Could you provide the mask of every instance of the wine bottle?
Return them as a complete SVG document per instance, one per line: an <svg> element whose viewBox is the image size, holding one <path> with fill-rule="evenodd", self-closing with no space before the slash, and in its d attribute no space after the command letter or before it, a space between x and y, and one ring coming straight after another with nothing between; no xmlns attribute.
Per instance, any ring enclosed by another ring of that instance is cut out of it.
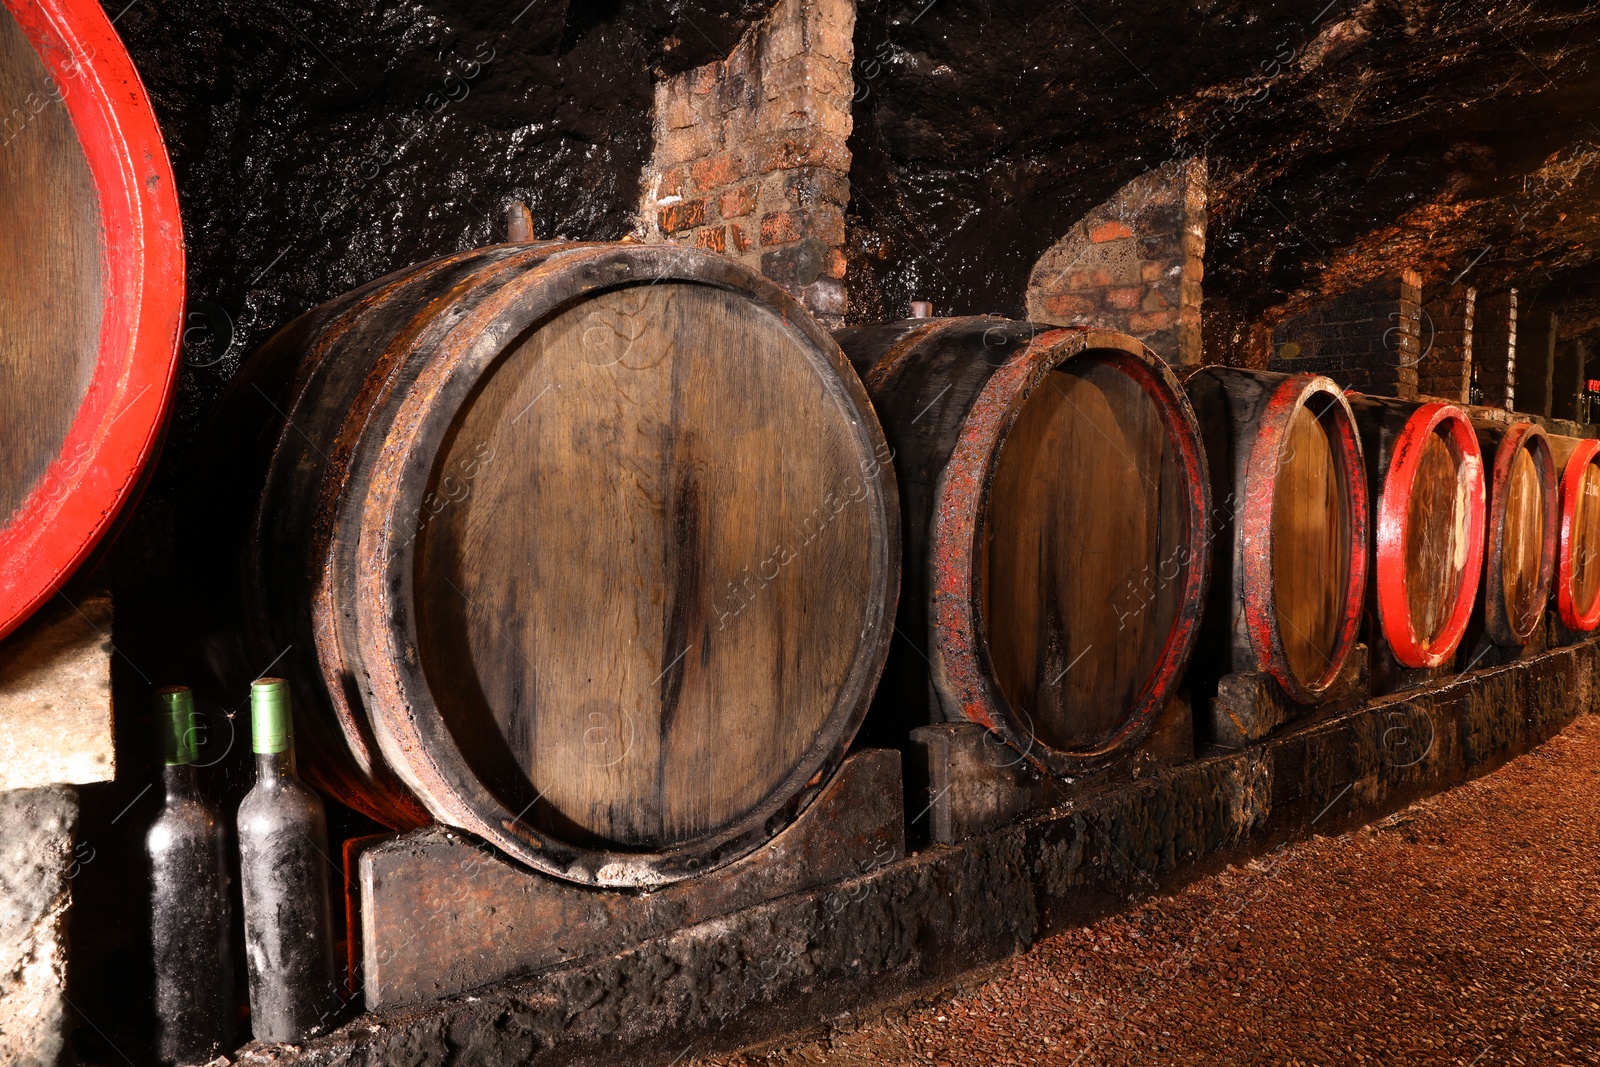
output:
<svg viewBox="0 0 1600 1067"><path fill-rule="evenodd" d="M195 772L197 742L192 693L186 686L161 689L154 698L164 761L165 805L145 836L152 881L152 943L154 960L159 1057L164 1064L201 1064L232 1050L235 1008L230 929L229 891L221 820L198 793Z"/></svg>
<svg viewBox="0 0 1600 1067"><path fill-rule="evenodd" d="M293 1042L329 1028L340 1008L333 935L326 822L322 802L296 775L289 690L284 680L265 678L253 683L251 694L252 741L258 779L239 807L238 819L251 1015L255 1039L268 1042Z"/></svg>

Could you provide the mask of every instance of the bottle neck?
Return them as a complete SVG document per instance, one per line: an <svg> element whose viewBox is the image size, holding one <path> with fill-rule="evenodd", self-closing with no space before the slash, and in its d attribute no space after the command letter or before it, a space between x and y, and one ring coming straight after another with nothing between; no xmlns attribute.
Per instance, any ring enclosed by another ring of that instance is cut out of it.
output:
<svg viewBox="0 0 1600 1067"><path fill-rule="evenodd" d="M198 796L197 780L194 764L164 765L163 776L167 797L188 799Z"/></svg>
<svg viewBox="0 0 1600 1067"><path fill-rule="evenodd" d="M291 748L280 753L255 753L258 784L263 782L272 783L298 780L294 750Z"/></svg>

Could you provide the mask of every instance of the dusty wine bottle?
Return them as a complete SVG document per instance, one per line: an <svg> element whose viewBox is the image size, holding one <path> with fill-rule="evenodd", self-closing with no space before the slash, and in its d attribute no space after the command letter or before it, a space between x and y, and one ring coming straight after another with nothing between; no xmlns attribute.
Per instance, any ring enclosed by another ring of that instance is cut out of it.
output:
<svg viewBox="0 0 1600 1067"><path fill-rule="evenodd" d="M184 686L159 690L154 698L164 761L165 805L145 837L152 878L152 933L158 1029L158 1054L163 1064L201 1064L233 1049L234 989L230 935L230 906L221 821L200 795L196 781L197 733L191 691Z"/></svg>
<svg viewBox="0 0 1600 1067"><path fill-rule="evenodd" d="M258 779L239 807L238 818L250 1001L254 1037L261 1042L293 1042L328 1028L340 1008L333 937L326 824L323 806L316 794L299 780L295 769L289 689L282 678L254 681L251 693L252 741Z"/></svg>

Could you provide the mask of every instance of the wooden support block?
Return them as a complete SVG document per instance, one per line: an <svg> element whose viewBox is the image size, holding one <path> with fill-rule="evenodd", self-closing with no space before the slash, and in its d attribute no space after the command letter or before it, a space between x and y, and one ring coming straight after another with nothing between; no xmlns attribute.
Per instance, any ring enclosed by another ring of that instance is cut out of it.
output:
<svg viewBox="0 0 1600 1067"><path fill-rule="evenodd" d="M625 951L645 941L796 892L838 881L841 894L851 893L850 881L905 857L905 828L899 752L872 748L849 756L818 798L788 828L754 852L720 869L647 893L604 890L561 881L509 862L488 846L473 844L467 835L439 828L379 839L345 858L359 867L360 916L358 956L368 1011L457 994L510 977L525 975L579 959Z"/></svg>
<svg viewBox="0 0 1600 1067"><path fill-rule="evenodd" d="M1226 675L1218 683L1217 693L1199 727L1204 740L1221 747L1237 749L1259 741L1284 723L1319 711L1344 710L1364 702L1369 694L1369 656L1365 645L1357 644L1352 649L1338 678L1315 705L1302 705L1290 699L1271 675L1260 672L1238 672Z"/></svg>
<svg viewBox="0 0 1600 1067"><path fill-rule="evenodd" d="M112 780L116 771L112 734L111 659L112 604L109 595L99 592L72 603L59 594L0 644L0 791L56 784L85 784Z"/></svg>

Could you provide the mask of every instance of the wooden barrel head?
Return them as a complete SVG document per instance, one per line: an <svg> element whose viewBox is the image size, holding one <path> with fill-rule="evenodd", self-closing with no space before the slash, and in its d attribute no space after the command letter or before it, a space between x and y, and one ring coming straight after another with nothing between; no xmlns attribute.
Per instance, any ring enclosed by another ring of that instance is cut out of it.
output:
<svg viewBox="0 0 1600 1067"><path fill-rule="evenodd" d="M986 723L1033 762L1059 773L1072 773L1138 740L1162 708L1191 651L1209 557L1201 532L1208 507L1208 485L1192 411L1169 371L1130 339L1108 334L1073 335L1035 342L994 374L969 412L941 484L935 521L933 575L936 623L947 636L935 649L942 684L955 690L969 720ZM960 655L968 630L982 657ZM987 483L986 493L969 497L965 487Z"/></svg>
<svg viewBox="0 0 1600 1067"><path fill-rule="evenodd" d="M1485 512L1483 472L1478 442L1463 413L1450 404L1425 404L1408 419L1396 441L1387 471L1380 508L1378 559L1378 603L1383 629L1398 662L1409 667L1437 667L1453 653L1467 627L1482 567Z"/></svg>
<svg viewBox="0 0 1600 1067"><path fill-rule="evenodd" d="M1487 634L1496 643L1510 648L1525 645L1541 623L1554 574L1559 520L1558 478L1549 438L1539 426L1524 421L1503 432L1494 448L1494 465L1485 568L1484 623Z"/></svg>
<svg viewBox="0 0 1600 1067"><path fill-rule="evenodd" d="M1510 471L1504 520L1500 575L1505 594L1503 609L1507 624L1516 629L1524 628L1524 620L1534 616L1543 604L1538 596L1543 558L1545 493L1541 484L1538 466L1527 450L1518 450Z"/></svg>
<svg viewBox="0 0 1600 1067"><path fill-rule="evenodd" d="M1585 438L1576 445L1567 461L1562 480L1561 529L1557 604L1563 623L1572 631L1587 632L1600 626L1600 441Z"/></svg>
<svg viewBox="0 0 1600 1067"><path fill-rule="evenodd" d="M99 6L70 0L7 0L0 10L0 321L0 567L0 637L15 627L85 560L131 498L159 439L174 380L183 284L181 233L170 169L147 99L125 51Z"/></svg>
<svg viewBox="0 0 1600 1067"><path fill-rule="evenodd" d="M809 350L771 308L715 286L668 283L613 290L577 302L523 336L482 380L439 453L430 492L437 513L422 515L414 594L422 666L462 753L506 805L540 829L591 847L664 849L720 832L764 802L809 754L840 701L864 632L873 625L873 517L850 424L856 419L812 362Z"/></svg>
<svg viewBox="0 0 1600 1067"><path fill-rule="evenodd" d="M1280 448L1273 498L1271 562L1274 609L1285 660L1296 681L1308 689L1318 689L1337 674L1350 641L1350 590L1352 574L1352 467L1335 418L1345 412L1334 396L1320 395L1295 408ZM1359 470L1359 453L1354 454L1354 468Z"/></svg>
<svg viewBox="0 0 1600 1067"><path fill-rule="evenodd" d="M1157 403L1119 362L1084 354L1050 371L1024 400L999 455L987 504L983 568L980 574L988 652L1005 699L1044 745L1064 751L1101 748L1120 728L1161 655L1187 588L1189 530L1183 476Z"/></svg>

